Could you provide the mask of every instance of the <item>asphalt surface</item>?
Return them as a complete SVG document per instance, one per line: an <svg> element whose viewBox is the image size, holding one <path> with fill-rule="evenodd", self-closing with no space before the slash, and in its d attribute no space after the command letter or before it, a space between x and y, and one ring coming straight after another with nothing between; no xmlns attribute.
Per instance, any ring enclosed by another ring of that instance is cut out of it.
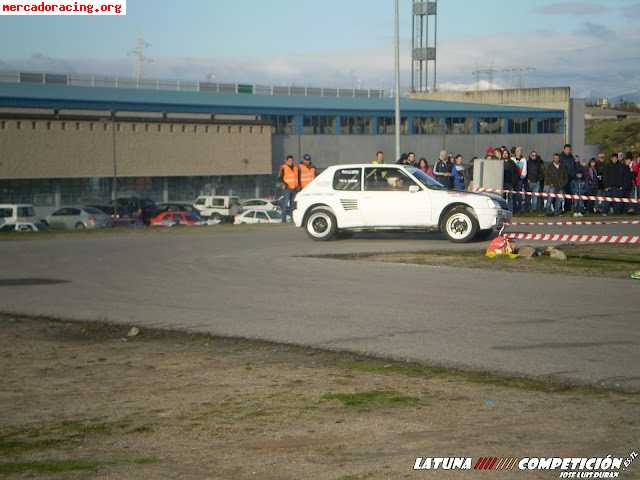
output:
<svg viewBox="0 0 640 480"><path fill-rule="evenodd" d="M145 327L173 328L337 349L446 366L616 387L640 392L640 282L623 280L348 261L307 257L311 255L463 248L449 244L436 234L370 234L328 243L311 242L303 232L290 226L214 227L205 230L142 234L74 235L32 240L1 240L0 311L86 320L105 320ZM563 228L569 233L637 233L637 226ZM530 227L512 227L519 231L540 231Z"/></svg>

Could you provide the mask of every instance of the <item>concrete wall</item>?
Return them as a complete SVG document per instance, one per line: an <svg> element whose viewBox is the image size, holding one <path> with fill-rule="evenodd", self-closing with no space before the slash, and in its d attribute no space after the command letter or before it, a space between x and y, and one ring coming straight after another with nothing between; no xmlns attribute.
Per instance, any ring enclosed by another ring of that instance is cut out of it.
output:
<svg viewBox="0 0 640 480"><path fill-rule="evenodd" d="M586 103L585 99L570 99L570 111L569 122L570 128L568 142L572 144L574 154L579 155L582 159L586 154L585 113Z"/></svg>
<svg viewBox="0 0 640 480"><path fill-rule="evenodd" d="M156 123L118 121L115 125L116 166L118 177L225 175L258 175L271 173L271 126L197 124L193 123ZM113 175L113 156L114 134L112 124L93 121L26 120L0 119L0 179L109 177Z"/></svg>
<svg viewBox="0 0 640 480"><path fill-rule="evenodd" d="M273 163L275 172L289 153L297 158L308 152L317 166L323 168L336 164L363 163L372 162L378 149L384 151L387 163L395 161L395 141L393 135L381 135L377 136L367 135L352 135L326 136L321 135L299 136L282 136L278 135L273 137ZM526 151L537 150L545 160L550 160L553 154L561 149L564 143L564 134L537 134L533 135L430 135L402 136L401 149L406 152L415 151L419 159L422 155L432 163L437 158L440 151L444 149L453 152L463 154L468 163L474 156L484 156L488 146L523 146Z"/></svg>

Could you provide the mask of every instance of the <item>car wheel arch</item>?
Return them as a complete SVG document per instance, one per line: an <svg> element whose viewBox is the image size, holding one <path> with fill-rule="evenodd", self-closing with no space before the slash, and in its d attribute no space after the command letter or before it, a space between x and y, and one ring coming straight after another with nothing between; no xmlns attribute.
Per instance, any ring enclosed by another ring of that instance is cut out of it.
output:
<svg viewBox="0 0 640 480"><path fill-rule="evenodd" d="M317 203L307 208L303 217L302 225L305 225L310 214L314 211L320 209L326 209L330 211L336 218L336 222L338 219L335 213L335 209L333 208L329 205L325 203Z"/></svg>
<svg viewBox="0 0 640 480"><path fill-rule="evenodd" d="M442 230L444 226L443 223L449 212L457 208L465 208L469 210L471 214L475 217L477 222L478 218L474 208L470 205L466 203L462 202L456 202L447 205L442 211L439 218L438 223L438 227Z"/></svg>

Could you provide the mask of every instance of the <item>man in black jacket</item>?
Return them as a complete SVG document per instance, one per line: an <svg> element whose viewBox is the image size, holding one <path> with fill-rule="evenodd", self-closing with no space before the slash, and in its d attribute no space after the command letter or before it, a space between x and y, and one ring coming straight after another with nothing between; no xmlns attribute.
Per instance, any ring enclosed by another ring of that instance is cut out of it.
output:
<svg viewBox="0 0 640 480"><path fill-rule="evenodd" d="M527 173L526 184L528 192L537 193L541 192L541 186L544 179L544 162L536 152L532 150L527 161ZM537 211L539 208L539 197L535 196L530 197L530 202L527 203L532 211Z"/></svg>
<svg viewBox="0 0 640 480"><path fill-rule="evenodd" d="M624 189L627 178L626 166L620 162L617 154L612 154L609 163L605 164L603 171L603 176L604 194L606 197L621 198L624 196ZM613 207L616 214L622 214L624 210L624 204L620 202L616 202ZM603 202L603 215L607 215L610 211L610 202Z"/></svg>

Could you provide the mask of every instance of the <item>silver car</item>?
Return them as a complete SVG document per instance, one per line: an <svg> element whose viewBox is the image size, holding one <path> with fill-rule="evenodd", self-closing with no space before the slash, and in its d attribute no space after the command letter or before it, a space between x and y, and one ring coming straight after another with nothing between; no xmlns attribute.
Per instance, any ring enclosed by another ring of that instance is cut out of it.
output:
<svg viewBox="0 0 640 480"><path fill-rule="evenodd" d="M45 219L51 229L86 229L109 228L113 226L112 218L100 210L92 207L66 207L58 210Z"/></svg>

